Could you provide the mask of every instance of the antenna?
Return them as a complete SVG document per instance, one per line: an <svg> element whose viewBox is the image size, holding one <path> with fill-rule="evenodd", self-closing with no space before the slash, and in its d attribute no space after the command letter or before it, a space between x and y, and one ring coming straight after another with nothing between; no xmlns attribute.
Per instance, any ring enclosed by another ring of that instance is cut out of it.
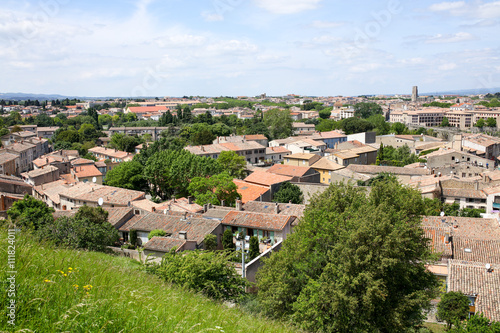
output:
<svg viewBox="0 0 500 333"><path fill-rule="evenodd" d="M92 180L93 183L96 183L97 182L97 178L95 177L93 177Z"/></svg>
<svg viewBox="0 0 500 333"><path fill-rule="evenodd" d="M103 198L99 198L98 201L98 205L101 206L102 206L104 201Z"/></svg>

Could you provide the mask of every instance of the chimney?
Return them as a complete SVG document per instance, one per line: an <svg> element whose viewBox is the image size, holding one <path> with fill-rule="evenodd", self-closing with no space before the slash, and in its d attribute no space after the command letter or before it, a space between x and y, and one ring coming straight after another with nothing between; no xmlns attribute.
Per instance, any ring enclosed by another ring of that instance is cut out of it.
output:
<svg viewBox="0 0 500 333"><path fill-rule="evenodd" d="M156 210L156 208L154 207L152 207L152 212L155 212Z"/></svg>
<svg viewBox="0 0 500 333"><path fill-rule="evenodd" d="M188 196L187 199L188 199L188 203L189 205L193 204L193 202L192 198L193 200L192 196Z"/></svg>
<svg viewBox="0 0 500 333"><path fill-rule="evenodd" d="M179 239L187 240L187 232L185 231L179 231Z"/></svg>
<svg viewBox="0 0 500 333"><path fill-rule="evenodd" d="M204 213L207 212L208 208L208 206L209 205L205 204L203 206L203 211Z"/></svg>
<svg viewBox="0 0 500 333"><path fill-rule="evenodd" d="M221 200L221 206L223 206L224 208L225 202L224 200L223 200Z"/></svg>
<svg viewBox="0 0 500 333"><path fill-rule="evenodd" d="M260 194L259 199L260 202L262 202L262 194Z"/></svg>
<svg viewBox="0 0 500 333"><path fill-rule="evenodd" d="M237 211L241 211L243 210L242 208L242 204L241 200L237 199L239 200L236 200L236 209Z"/></svg>
<svg viewBox="0 0 500 333"><path fill-rule="evenodd" d="M450 233L448 232L446 232L445 235L444 241L445 239L445 244L449 244L450 240Z"/></svg>
<svg viewBox="0 0 500 333"><path fill-rule="evenodd" d="M276 201L275 206L275 214L279 214L280 211L279 206L279 205Z"/></svg>
<svg viewBox="0 0 500 333"><path fill-rule="evenodd" d="M184 212L183 216L183 220L186 220L187 218L188 212Z"/></svg>

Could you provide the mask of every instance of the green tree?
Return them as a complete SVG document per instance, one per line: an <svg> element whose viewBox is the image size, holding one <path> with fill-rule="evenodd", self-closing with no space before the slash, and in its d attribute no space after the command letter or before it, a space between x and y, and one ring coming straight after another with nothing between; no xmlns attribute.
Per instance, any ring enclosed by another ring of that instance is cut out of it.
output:
<svg viewBox="0 0 500 333"><path fill-rule="evenodd" d="M274 194L273 199L274 202L283 203L288 203L290 202L294 204L302 204L303 200L303 194L299 187L289 182L284 182L280 187L278 191Z"/></svg>
<svg viewBox="0 0 500 333"><path fill-rule="evenodd" d="M8 217L15 222L18 227L25 228L25 227L37 229L50 222L53 220L52 214L55 209L50 208L42 201L36 199L30 195L26 194L23 199L15 202L7 212Z"/></svg>
<svg viewBox="0 0 500 333"><path fill-rule="evenodd" d="M433 258L421 227L421 214L424 208L420 192L414 189L400 185L396 180L375 182L368 197L363 189L344 184L331 185L327 190L312 200L305 211L300 223L284 242L281 250L272 254L257 274L258 298L265 314L292 321L308 331L333 332L402 332L421 323L424 317L422 309L428 309L437 286L437 278L424 267Z"/></svg>
<svg viewBox="0 0 500 333"><path fill-rule="evenodd" d="M258 237L256 236L252 236L251 238L250 236L249 247L249 259L252 260L260 255L259 242Z"/></svg>
<svg viewBox="0 0 500 333"><path fill-rule="evenodd" d="M480 118L481 119L478 119L476 123L475 122L474 126L477 127L481 128L485 126L485 122L484 119Z"/></svg>
<svg viewBox="0 0 500 333"><path fill-rule="evenodd" d="M137 246L138 242L138 239L137 230L133 229L131 229L129 235L130 245L131 243L134 247Z"/></svg>
<svg viewBox="0 0 500 333"><path fill-rule="evenodd" d="M443 117L442 124L441 122L441 127L448 127L450 126L449 121L450 120L446 117Z"/></svg>
<svg viewBox="0 0 500 333"><path fill-rule="evenodd" d="M389 133L391 128L391 127L390 123L386 122L384 116L380 114L376 114L371 116L366 120L369 122L375 127L375 131L377 135L384 135Z"/></svg>
<svg viewBox="0 0 500 333"><path fill-rule="evenodd" d="M405 125L403 123L397 122L395 123L393 123L391 127L391 131L392 131L396 134L400 135L404 133L407 129Z"/></svg>
<svg viewBox="0 0 500 333"><path fill-rule="evenodd" d="M460 292L451 291L446 293L442 295L437 307L437 316L442 320L446 321L448 330L454 325L458 325L460 321L465 320L469 313L469 300L467 296Z"/></svg>
<svg viewBox="0 0 500 333"><path fill-rule="evenodd" d="M202 205L209 203L216 205L220 205L224 200L224 205L234 205L237 199L241 197L237 191L237 187L232 178L228 173L225 172L220 174L212 176L208 178L204 177L194 177L188 187L188 192L195 197L197 204Z"/></svg>
<svg viewBox="0 0 500 333"><path fill-rule="evenodd" d="M119 240L119 234L115 227L108 222L108 212L99 207L81 206L74 217L62 217L55 220L51 223L47 223L37 232L40 237L44 239L48 239L52 241L57 245L77 249L85 249L93 251L106 251L107 247L112 245Z"/></svg>
<svg viewBox="0 0 500 333"><path fill-rule="evenodd" d="M148 271L159 276L168 282L173 283L196 292L200 292L208 297L216 300L229 301L237 301L245 294L246 280L237 274L228 254L223 252L203 251L186 251L181 255L174 253L166 253L162 259L161 264L153 264L148 267Z"/></svg>
<svg viewBox="0 0 500 333"><path fill-rule="evenodd" d="M368 103L362 102L354 105L354 113L355 117L360 117L366 119L373 115L377 115L377 114L381 115L383 114L382 107L379 105L375 103Z"/></svg>
<svg viewBox="0 0 500 333"><path fill-rule="evenodd" d="M150 191L153 195L158 196L164 199L169 198L173 195L184 196L188 195L188 187L191 180L196 177L208 177L222 172L222 166L215 160L208 157L202 157L192 154L186 150L183 149L179 150L162 150L154 153L145 161L145 165L143 173L150 187Z"/></svg>
<svg viewBox="0 0 500 333"><path fill-rule="evenodd" d="M109 147L122 151L125 151L131 153L135 152L135 147L143 142L142 141L141 139L135 136L131 136L120 133L116 133L112 135Z"/></svg>
<svg viewBox="0 0 500 333"><path fill-rule="evenodd" d="M160 229L154 229L156 230L152 230L148 235L148 240L150 240L154 237L163 237L167 234L166 233L164 230Z"/></svg>
<svg viewBox="0 0 500 333"><path fill-rule="evenodd" d="M329 119L331 114L331 110L332 109L329 108L319 111L319 117L322 119Z"/></svg>
<svg viewBox="0 0 500 333"><path fill-rule="evenodd" d="M223 234L222 241L223 249L226 250L235 250L236 246L234 242L233 241L233 234L231 230L229 228L225 230Z"/></svg>
<svg viewBox="0 0 500 333"><path fill-rule="evenodd" d="M486 120L486 126L489 127L496 127L497 125L496 119L491 117Z"/></svg>
<svg viewBox="0 0 500 333"><path fill-rule="evenodd" d="M360 119L355 117L351 117L351 118L344 119L341 124L342 128L346 135L350 134L366 132L371 130L375 127L374 126L373 124L364 119Z"/></svg>
<svg viewBox="0 0 500 333"><path fill-rule="evenodd" d="M239 155L233 151L222 151L217 159L217 160L222 167L231 177L241 179L245 176L246 162L244 157Z"/></svg>
<svg viewBox="0 0 500 333"><path fill-rule="evenodd" d="M204 247L204 249L208 251L215 251L217 248L217 236L212 234L207 234L204 238L204 243L203 241Z"/></svg>
<svg viewBox="0 0 500 333"><path fill-rule="evenodd" d="M271 109L264 113L264 121L265 125L269 128L269 134L272 139L279 139L288 137L293 134L293 127L292 125L293 121L290 115L290 111L288 110Z"/></svg>
<svg viewBox="0 0 500 333"><path fill-rule="evenodd" d="M135 160L130 161L121 163L111 170L106 173L105 185L111 186L134 190L141 191L145 191L148 189L148 185L143 173L144 168L142 164Z"/></svg>

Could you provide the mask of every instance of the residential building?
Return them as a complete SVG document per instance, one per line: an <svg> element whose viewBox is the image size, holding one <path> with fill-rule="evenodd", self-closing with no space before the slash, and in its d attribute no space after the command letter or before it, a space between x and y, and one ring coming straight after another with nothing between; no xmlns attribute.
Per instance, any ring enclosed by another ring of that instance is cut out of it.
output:
<svg viewBox="0 0 500 333"><path fill-rule="evenodd" d="M221 222L223 229L231 229L233 233L240 232L244 232L248 237L257 236L260 242L265 237L271 240L271 245L283 240L286 239L287 235L291 232L292 224L297 218L293 216L259 213L243 211L231 211L225 215Z"/></svg>
<svg viewBox="0 0 500 333"><path fill-rule="evenodd" d="M20 174L25 182L33 186L37 186L43 184L53 182L59 179L60 174L60 170L56 167L51 165L47 165L47 166L27 172Z"/></svg>
<svg viewBox="0 0 500 333"><path fill-rule="evenodd" d="M484 134L464 134L462 137L462 149L465 151L485 158L491 160L497 159L500 155L500 138L495 137Z"/></svg>
<svg viewBox="0 0 500 333"><path fill-rule="evenodd" d="M469 208L482 209L486 211L487 200L487 196L484 192L480 190L459 188L443 188L442 191L443 202L450 204L457 203L460 205L460 209Z"/></svg>
<svg viewBox="0 0 500 333"><path fill-rule="evenodd" d="M340 165L325 157L323 157L314 163L311 167L315 170L320 174L320 182L324 184L331 184L332 182L332 174L336 171L344 168L344 166Z"/></svg>
<svg viewBox="0 0 500 333"><path fill-rule="evenodd" d="M255 171L244 179L245 182L258 185L264 186L269 188L270 192L270 196L272 199L273 194L277 191L283 182L292 181L293 177L281 175L274 174L263 171Z"/></svg>
<svg viewBox="0 0 500 333"><path fill-rule="evenodd" d="M489 169L494 169L494 162L482 157L463 152L448 148L443 148L436 151L430 153L424 156L427 161L427 168L434 170L440 168L449 167L458 168L459 166L470 167L478 167L486 171ZM456 174L457 172L453 169L453 173ZM462 172L458 172L459 175Z"/></svg>
<svg viewBox="0 0 500 333"><path fill-rule="evenodd" d="M119 228L122 238L128 242L130 230L136 230L138 239L140 245L146 245L148 242L148 236L151 231L156 230L161 230L165 231L168 237L190 241L194 241L197 248L204 249L204 239L206 235L211 234L217 236L218 249L222 249L221 241L223 230L220 221L210 220L202 218L189 216L187 213L180 215L149 213L144 215L136 215Z"/></svg>
<svg viewBox="0 0 500 333"><path fill-rule="evenodd" d="M108 130L110 138L114 133L119 133L132 136L136 135L140 137L145 134L151 135L153 141L159 140L161 132L165 130L169 130L169 127L112 127Z"/></svg>
<svg viewBox="0 0 500 333"><path fill-rule="evenodd" d="M311 153L296 153L298 154L294 154L286 156L284 163L285 165L306 166L311 166L319 160L322 158L319 155Z"/></svg>
<svg viewBox="0 0 500 333"><path fill-rule="evenodd" d="M279 164L276 164L267 170L268 173L292 177L291 183L292 182L320 183L320 173L311 167L305 166L299 166Z"/></svg>
<svg viewBox="0 0 500 333"><path fill-rule="evenodd" d="M244 203L257 200L266 202L270 202L272 199L270 189L270 187L261 185L254 184L241 180L237 179L233 179L233 181L237 187L237 191L241 196L241 201Z"/></svg>
<svg viewBox="0 0 500 333"><path fill-rule="evenodd" d="M59 128L60 127L37 127L37 137L48 139L52 137Z"/></svg>
<svg viewBox="0 0 500 333"><path fill-rule="evenodd" d="M266 159L264 159L268 162L275 163L280 163L285 160L283 159L287 156L291 154L291 153L292 152L284 147L277 146L279 147L267 147L266 150Z"/></svg>
<svg viewBox="0 0 500 333"><path fill-rule="evenodd" d="M7 152L8 151L2 150L0 152L0 174L7 175L7 176L12 175L17 176L18 174L18 170L20 162L19 155Z"/></svg>
<svg viewBox="0 0 500 333"><path fill-rule="evenodd" d="M334 148L336 144L341 143L347 141L347 136L343 134L336 131L329 131L327 132L319 132L315 133L308 137L310 139L317 141L321 141L325 144L327 149L330 148Z"/></svg>
<svg viewBox="0 0 500 333"><path fill-rule="evenodd" d="M337 144L337 149L329 149L325 151L325 155L331 160L338 164L345 166L352 164L360 164L367 165L376 163L377 153L377 149L367 145L365 145L355 139L354 141L347 141L343 143Z"/></svg>
<svg viewBox="0 0 500 333"><path fill-rule="evenodd" d="M121 163L122 162L131 161L133 158L134 154L122 151L119 151L115 149L103 147L96 147L88 149L89 154L90 153L99 160L109 160L112 162L117 162Z"/></svg>
<svg viewBox="0 0 500 333"><path fill-rule="evenodd" d="M86 164L74 165L71 170L71 174L75 179L76 181L85 183L90 182L96 184L102 185L103 181L103 176L101 172L97 169L92 160L92 164Z"/></svg>
<svg viewBox="0 0 500 333"><path fill-rule="evenodd" d="M313 124L308 124L301 122L293 122L292 124L293 130L295 135L306 134L310 134L314 133L315 129L315 125Z"/></svg>

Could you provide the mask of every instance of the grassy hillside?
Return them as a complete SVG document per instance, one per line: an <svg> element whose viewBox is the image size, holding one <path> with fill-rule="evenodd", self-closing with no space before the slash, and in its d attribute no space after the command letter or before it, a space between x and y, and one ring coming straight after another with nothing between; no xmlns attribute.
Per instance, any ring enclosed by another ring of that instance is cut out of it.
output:
<svg viewBox="0 0 500 333"><path fill-rule="evenodd" d="M15 328L5 321L9 299L7 292L2 292L0 297L1 317L0 331L17 331L23 329L29 329L35 332L284 332L294 332L293 328L265 319L251 316L236 308L229 308L221 304L215 303L203 297L166 284L154 276L141 271L138 263L126 258L115 257L100 253L63 250L34 242L31 238L18 233L16 237L16 313ZM2 290L8 289L8 236L6 230L0 230L0 253Z"/></svg>

